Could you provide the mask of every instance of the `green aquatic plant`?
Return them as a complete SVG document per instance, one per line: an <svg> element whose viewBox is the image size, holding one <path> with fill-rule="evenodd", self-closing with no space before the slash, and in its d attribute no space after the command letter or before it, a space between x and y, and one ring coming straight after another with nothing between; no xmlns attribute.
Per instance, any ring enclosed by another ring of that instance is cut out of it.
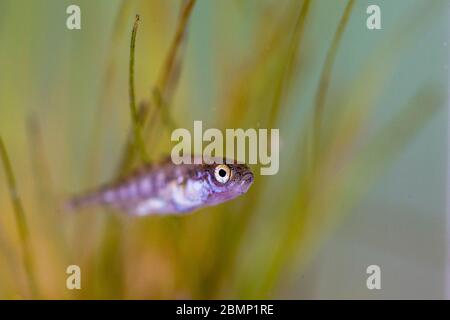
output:
<svg viewBox="0 0 450 320"><path fill-rule="evenodd" d="M136 19L132 30L130 48L129 76L129 85L130 107L130 112L132 121L132 125L134 134L134 138L133 143L141 156L141 160L145 162L149 162L149 157L146 150L142 135L141 122L139 113L136 104L135 92L134 81L134 71L135 49L136 36L137 34L139 19L139 15L136 15Z"/></svg>
<svg viewBox="0 0 450 320"><path fill-rule="evenodd" d="M23 34L15 26L17 16L14 12L3 23L18 31L17 35L0 34L5 50L0 51L0 62L21 58L21 64L5 64L0 79L0 106L22 104L23 108L1 107L0 127L8 134L8 155L2 142L2 156L8 193L0 193L1 220L0 259L12 267L0 266L0 297L14 297L25 278L31 289L35 281L39 286L39 298L257 298L299 297L306 291L285 294L291 278L304 272L323 242L335 228L351 217L354 206L364 199L376 182L442 108L442 85L415 71L417 66L409 60L418 36L439 26L440 3L410 5L400 1L385 5L401 18L378 33L363 33L365 6L359 1L336 2L303 0L285 1L121 1L105 6L93 1L83 6L83 30L49 34L49 46L58 38L62 48L50 60L47 51L26 50L34 35ZM192 121L204 118L207 126L219 128L281 128L280 171L276 176L258 176L248 193L234 201L181 217L130 218L108 210L90 210L71 215L61 212L58 202L72 193L124 175L143 162L156 160L170 152L170 132L177 127L192 128ZM68 291L64 284L68 264L78 264L82 271L82 291ZM17 123L28 116L26 139ZM26 271L24 275L12 272L23 260ZM4 198L13 202L13 214L8 214ZM19 229L20 246L14 246L15 226ZM15 83L27 84L32 89L24 93ZM436 73L439 62L433 60L428 67ZM27 160L10 163L8 156ZM24 153L23 140L30 146ZM20 198L17 192L16 179L20 186Z"/></svg>
<svg viewBox="0 0 450 320"><path fill-rule="evenodd" d="M9 193L15 215L15 219L21 243L21 247L24 267L28 281L30 298L37 298L37 289L34 271L34 265L32 251L31 247L29 227L28 226L24 208L22 202L17 186L11 163L4 143L2 137L0 137L0 156L6 176Z"/></svg>

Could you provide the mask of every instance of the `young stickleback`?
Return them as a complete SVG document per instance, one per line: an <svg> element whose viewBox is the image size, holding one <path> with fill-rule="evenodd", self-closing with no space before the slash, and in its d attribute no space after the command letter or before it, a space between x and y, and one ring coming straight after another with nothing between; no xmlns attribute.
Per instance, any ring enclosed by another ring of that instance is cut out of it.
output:
<svg viewBox="0 0 450 320"><path fill-rule="evenodd" d="M91 192L72 198L68 204L69 208L74 209L95 205L116 208L130 215L140 216L162 214L183 214L207 206L219 204L235 198L247 192L254 179L253 173L247 165L234 162L230 164L225 159L219 163L210 164L203 161L199 164L183 164L175 165L169 160L158 164L146 165L136 170L128 176L115 183L109 184Z"/></svg>

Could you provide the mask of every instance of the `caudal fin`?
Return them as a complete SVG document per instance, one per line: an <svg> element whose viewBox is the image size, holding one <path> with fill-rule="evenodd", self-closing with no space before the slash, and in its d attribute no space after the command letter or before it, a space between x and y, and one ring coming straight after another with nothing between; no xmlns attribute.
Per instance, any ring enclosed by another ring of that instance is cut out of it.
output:
<svg viewBox="0 0 450 320"><path fill-rule="evenodd" d="M65 211L71 212L80 210L80 209L92 206L98 205L102 203L102 198L100 194L96 192L92 192L94 193L89 193L75 196L66 201L64 205Z"/></svg>

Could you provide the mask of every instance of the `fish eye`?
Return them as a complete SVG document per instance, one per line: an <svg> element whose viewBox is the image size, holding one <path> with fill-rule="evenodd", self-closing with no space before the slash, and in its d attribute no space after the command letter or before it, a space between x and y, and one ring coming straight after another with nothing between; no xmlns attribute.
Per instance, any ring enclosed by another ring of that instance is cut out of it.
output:
<svg viewBox="0 0 450 320"><path fill-rule="evenodd" d="M215 167L214 175L216 180L221 183L225 183L230 179L231 175L231 171L228 165L219 165Z"/></svg>

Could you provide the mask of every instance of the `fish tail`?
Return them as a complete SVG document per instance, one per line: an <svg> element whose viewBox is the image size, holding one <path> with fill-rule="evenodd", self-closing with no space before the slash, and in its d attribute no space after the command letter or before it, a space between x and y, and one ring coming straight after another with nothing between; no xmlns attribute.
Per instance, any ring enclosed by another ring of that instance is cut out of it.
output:
<svg viewBox="0 0 450 320"><path fill-rule="evenodd" d="M76 211L84 208L103 204L103 200L102 193L100 192L89 192L91 193L87 193L75 196L66 201L65 206L66 211Z"/></svg>

